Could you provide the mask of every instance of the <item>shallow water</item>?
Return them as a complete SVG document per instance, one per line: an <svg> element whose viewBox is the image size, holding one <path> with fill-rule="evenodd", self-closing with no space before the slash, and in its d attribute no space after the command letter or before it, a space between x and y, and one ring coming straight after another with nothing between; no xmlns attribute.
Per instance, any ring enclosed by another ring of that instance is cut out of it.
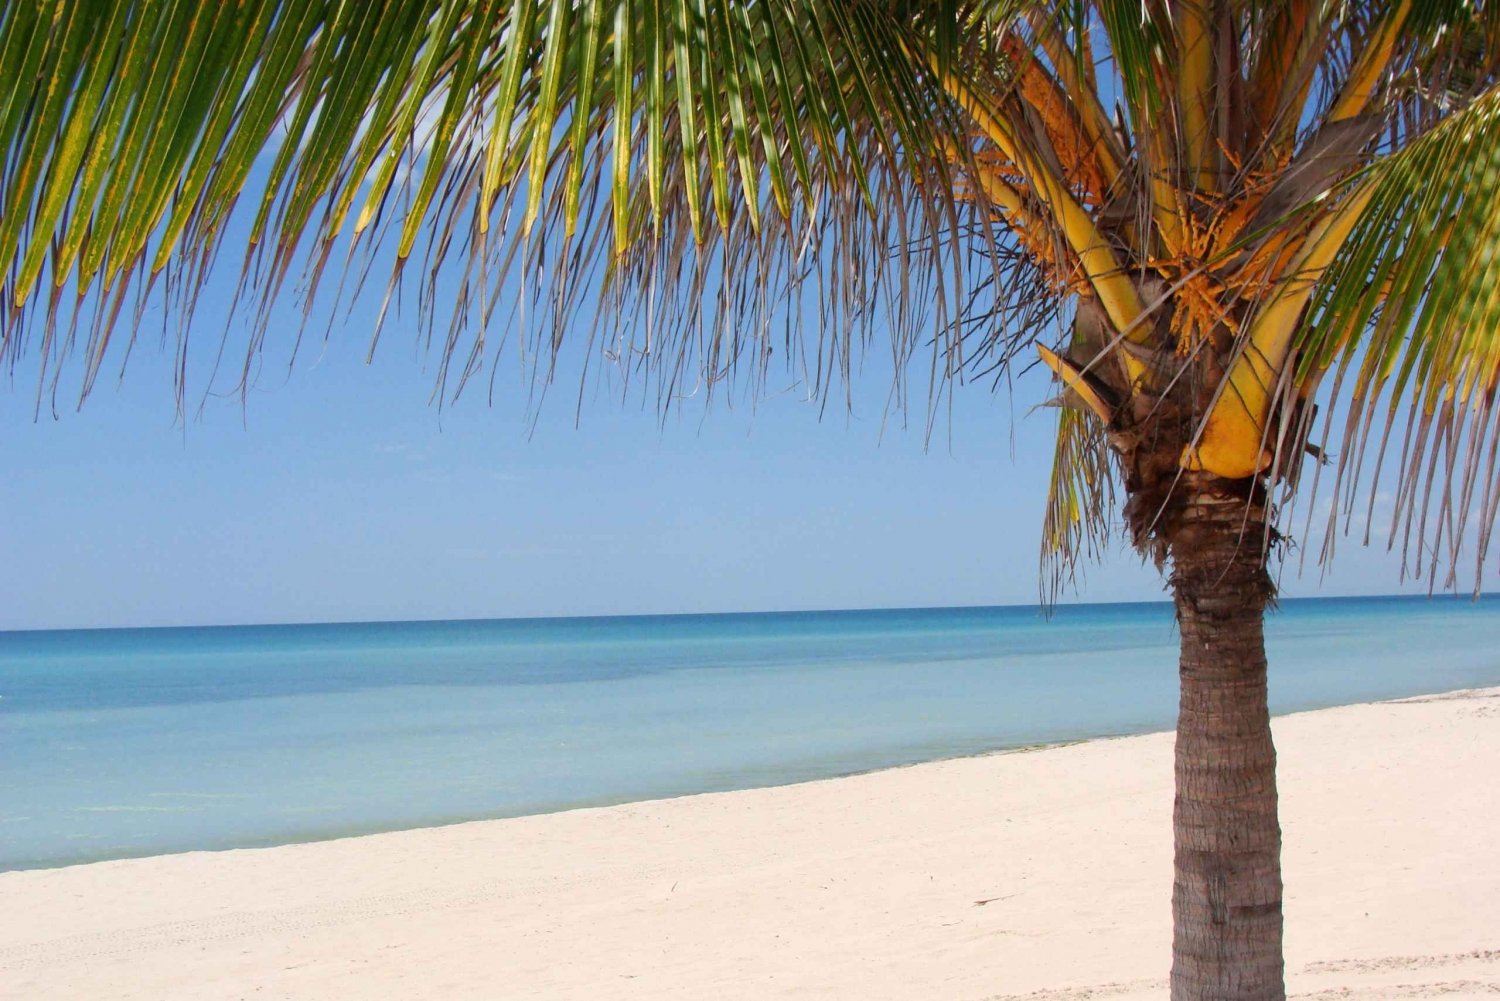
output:
<svg viewBox="0 0 1500 1001"><path fill-rule="evenodd" d="M0 869L25 868L188 850L262 845L801 780L1032 744L1168 728L1174 719L1176 635L1169 604L1062 606L1050 621L1030 607L0 633ZM1267 623L1273 710L1280 712L1500 683L1500 599L1367 598L1287 600Z"/></svg>

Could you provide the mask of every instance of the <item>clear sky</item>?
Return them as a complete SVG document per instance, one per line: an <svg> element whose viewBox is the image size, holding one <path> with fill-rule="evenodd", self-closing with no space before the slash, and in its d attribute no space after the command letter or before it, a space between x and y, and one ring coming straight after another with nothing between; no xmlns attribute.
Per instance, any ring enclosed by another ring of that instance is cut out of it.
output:
<svg viewBox="0 0 1500 1001"><path fill-rule="evenodd" d="M564 374L532 426L521 381L503 376L493 405L477 392L440 411L428 402L431 380L409 325L388 327L371 367L363 362L375 302L362 301L324 349L305 349L289 375L282 365L297 319L289 307L272 322L270 359L248 399L216 398L184 422L176 420L170 355L144 334L120 383L106 377L80 412L67 394L35 419L35 356L0 390L0 437L8 470L0 489L0 629L1033 603L1038 597L1037 557L1055 414L1033 408L1053 391L1039 373L1020 379L1013 394L979 385L962 387L929 445L923 411L883 421L890 375L872 372L858 381L852 415L835 405L823 416L792 387L751 407L688 402L663 424L655 410L597 385L586 394L575 424L577 381ZM1348 540L1327 580L1314 567L1282 577L1287 595L1391 593L1399 590L1397 560ZM1165 596L1159 575L1122 547L1102 565L1090 566L1074 601L1158 600ZM222 275L200 305L192 390L200 395L226 305Z"/></svg>

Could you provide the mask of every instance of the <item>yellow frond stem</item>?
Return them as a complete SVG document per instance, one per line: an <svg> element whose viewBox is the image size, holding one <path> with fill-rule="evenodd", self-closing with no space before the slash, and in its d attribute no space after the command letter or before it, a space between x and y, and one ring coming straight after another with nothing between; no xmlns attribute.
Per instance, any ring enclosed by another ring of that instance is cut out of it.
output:
<svg viewBox="0 0 1500 1001"><path fill-rule="evenodd" d="M1255 314L1244 347L1230 368L1217 400L1206 417L1196 447L1188 446L1180 460L1185 469L1207 471L1226 478L1244 478L1264 470L1269 462L1264 445L1273 392L1280 381L1290 353L1291 340L1316 283L1354 227L1374 190L1368 183L1312 230L1277 289Z"/></svg>
<svg viewBox="0 0 1500 1001"><path fill-rule="evenodd" d="M1114 418L1113 410L1087 380L1080 369L1071 362L1063 358L1043 345L1037 344L1037 350L1042 361L1099 419L1107 427Z"/></svg>
<svg viewBox="0 0 1500 1001"><path fill-rule="evenodd" d="M1022 195L1002 172L1006 163L977 154L972 156L972 164L966 161L963 151L956 145L943 138L945 154L949 162L974 171L974 179L983 190L990 203L1000 209L1018 225L1029 230L1037 221L1026 210Z"/></svg>
<svg viewBox="0 0 1500 1001"><path fill-rule="evenodd" d="M1331 110L1327 119L1330 123L1352 118L1362 113L1368 105L1380 80L1388 65L1411 4L1409 0L1402 0L1385 18L1376 33L1359 57L1338 99Z"/></svg>
<svg viewBox="0 0 1500 1001"><path fill-rule="evenodd" d="M1153 171L1149 186L1152 199L1152 216L1163 251L1163 258L1177 258L1183 253L1185 245L1185 222L1188 212L1180 191L1173 185Z"/></svg>
<svg viewBox="0 0 1500 1001"><path fill-rule="evenodd" d="M1123 269L1113 249L1106 243L1093 221L1076 201L1069 196L1054 179L1048 178L1044 199L1057 218L1068 242L1078 256L1087 277L1117 332L1137 343L1146 343L1150 337L1150 326L1138 322L1145 309L1134 284Z"/></svg>
<svg viewBox="0 0 1500 1001"><path fill-rule="evenodd" d="M1181 57L1178 79L1183 131L1189 171L1199 191L1214 191L1217 186L1216 146L1210 126L1214 83L1213 46L1203 0L1188 0L1180 6L1177 26Z"/></svg>
<svg viewBox="0 0 1500 1001"><path fill-rule="evenodd" d="M967 86L950 72L942 72L934 55L929 61L930 68L938 77L943 88L974 121L988 140L993 143L1008 160L1015 161L1017 149L1012 129L977 95Z"/></svg>
<svg viewBox="0 0 1500 1001"><path fill-rule="evenodd" d="M976 154L967 159L956 146L949 144L944 148L948 159L972 174L971 180L982 190L990 207L997 211L1014 236L1036 263L1059 296L1073 295L1092 296L1093 291L1076 256L1064 245L1051 220L1039 217L1028 209L1023 192L1015 185L1022 183L1018 172L1010 162L992 155Z"/></svg>
<svg viewBox="0 0 1500 1001"><path fill-rule="evenodd" d="M1145 311L1137 290L1113 250L1088 214L1057 177L1018 143L1014 130L977 95L953 74L942 71L933 57L931 67L945 89L974 120L987 137L1014 166L1056 222L1058 229L1079 260L1085 276L1118 333L1137 343L1145 343L1150 337L1150 328L1137 322ZM1138 360L1122 353L1128 373L1133 380L1144 375L1144 368Z"/></svg>

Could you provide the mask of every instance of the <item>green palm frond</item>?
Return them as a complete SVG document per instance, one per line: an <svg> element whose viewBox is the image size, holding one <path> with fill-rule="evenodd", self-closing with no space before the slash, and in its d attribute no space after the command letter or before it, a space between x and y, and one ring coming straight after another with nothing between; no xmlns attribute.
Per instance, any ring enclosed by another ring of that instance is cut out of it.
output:
<svg viewBox="0 0 1500 1001"><path fill-rule="evenodd" d="M1099 18L1110 42L1110 50L1118 64L1116 69L1126 100L1127 107L1135 118L1137 127L1150 127L1152 116L1163 100L1158 72L1172 57L1171 14L1162 0L1104 0L1097 4ZM1087 29L1088 21L1076 15L1075 29Z"/></svg>
<svg viewBox="0 0 1500 1001"><path fill-rule="evenodd" d="M411 257L431 276L452 252L469 255L472 302L513 296L517 274L550 274L553 321L575 307L584 276L607 274L609 287L640 292L693 272L728 299L755 292L767 303L782 301L829 245L867 236L900 266L868 259L825 270L851 311L867 310L886 283L925 271L931 283L954 280L943 253L909 254L909 247L951 248L959 213L938 135L963 134L920 53L959 44L947 6L858 0L398 0L377 4L314 0L203 4L194 0L10 4L0 18L0 74L13 85L0 100L0 261L5 262L0 340L13 365L37 321L48 332L69 300L91 293L123 303L126 288L168 271L181 289L198 281L239 201L253 214L246 278L264 305L278 295L296 261L311 262L313 288L336 237L370 248L388 235L398 274ZM652 346L658 356L697 323L697 306L670 295L683 309ZM103 322L83 347L90 378L108 343L110 322ZM984 56L967 41L966 61Z"/></svg>
<svg viewBox="0 0 1500 1001"><path fill-rule="evenodd" d="M1446 36L1454 36L1467 31L1491 32L1500 31L1500 6L1483 0L1423 0L1412 4L1409 16L1408 30L1419 43L1431 46L1441 45ZM1463 41L1454 37L1455 42Z"/></svg>
<svg viewBox="0 0 1500 1001"><path fill-rule="evenodd" d="M1340 453L1336 490L1347 514L1352 508L1357 487L1368 491L1371 503L1385 476L1395 476L1389 540L1403 547L1413 572L1433 574L1452 563L1471 517L1481 526L1491 525L1497 507L1495 451L1499 433L1495 393L1500 384L1500 90L1498 86L1402 151L1378 163L1362 181L1371 191L1369 204L1321 282L1299 338L1302 353L1298 379L1307 395L1325 370L1333 370L1333 402L1346 399L1349 418L1333 449Z"/></svg>
<svg viewBox="0 0 1500 1001"><path fill-rule="evenodd" d="M1064 589L1074 583L1081 560L1098 560L1108 551L1115 500L1116 472L1103 428L1094 416L1067 404L1060 406L1055 452L1046 505L1042 537L1041 564L1042 601L1046 607L1055 603Z"/></svg>

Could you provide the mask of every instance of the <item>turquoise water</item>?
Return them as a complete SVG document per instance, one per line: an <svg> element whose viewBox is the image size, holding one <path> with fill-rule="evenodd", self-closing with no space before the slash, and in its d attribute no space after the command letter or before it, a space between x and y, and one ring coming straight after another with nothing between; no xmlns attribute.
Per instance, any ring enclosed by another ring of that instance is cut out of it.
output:
<svg viewBox="0 0 1500 1001"><path fill-rule="evenodd" d="M1064 606L1049 620L1021 607L730 615L0 633L0 869L41 867L177 851L261 845L795 781L1024 745L1169 728L1174 720L1176 634L1168 604ZM1385 598L1286 601L1268 622L1273 709L1285 711L1500 683L1500 600Z"/></svg>

